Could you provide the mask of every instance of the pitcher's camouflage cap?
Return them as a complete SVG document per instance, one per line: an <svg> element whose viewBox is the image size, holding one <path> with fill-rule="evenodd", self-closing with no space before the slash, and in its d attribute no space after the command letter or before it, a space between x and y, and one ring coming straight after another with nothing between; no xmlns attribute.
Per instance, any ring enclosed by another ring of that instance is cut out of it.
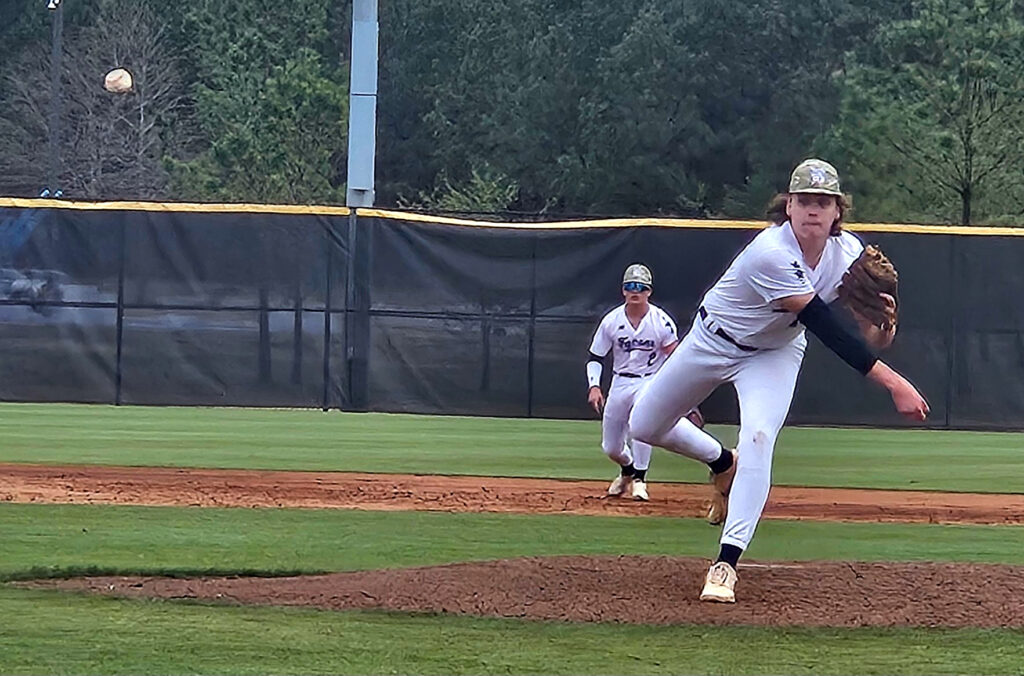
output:
<svg viewBox="0 0 1024 676"><path fill-rule="evenodd" d="M831 164L819 159L807 159L798 165L792 173L788 192L792 194L797 193L814 193L841 196L842 194L837 170Z"/></svg>
<svg viewBox="0 0 1024 676"><path fill-rule="evenodd" d="M645 265L637 263L629 266L624 273L623 284L630 282L638 282L653 288L653 280L651 271Z"/></svg>

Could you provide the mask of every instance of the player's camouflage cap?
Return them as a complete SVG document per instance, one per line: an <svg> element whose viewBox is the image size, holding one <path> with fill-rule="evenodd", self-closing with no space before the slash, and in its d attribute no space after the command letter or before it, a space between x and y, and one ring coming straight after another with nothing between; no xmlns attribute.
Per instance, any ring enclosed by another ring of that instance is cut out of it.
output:
<svg viewBox="0 0 1024 676"><path fill-rule="evenodd" d="M838 172L832 165L820 159L807 159L798 165L792 173L788 193L812 193L842 196Z"/></svg>
<svg viewBox="0 0 1024 676"><path fill-rule="evenodd" d="M651 271L645 265L637 263L629 266L624 273L623 284L630 282L638 282L653 288L653 279Z"/></svg>

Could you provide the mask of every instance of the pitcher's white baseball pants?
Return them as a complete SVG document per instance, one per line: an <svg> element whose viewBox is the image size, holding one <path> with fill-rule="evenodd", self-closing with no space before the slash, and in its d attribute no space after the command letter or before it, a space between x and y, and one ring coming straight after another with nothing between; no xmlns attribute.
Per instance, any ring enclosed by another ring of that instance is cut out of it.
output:
<svg viewBox="0 0 1024 676"><path fill-rule="evenodd" d="M782 348L744 351L717 335L698 317L687 335L659 371L644 388L634 405L630 420L630 433L634 438L707 463L719 458L721 446L718 441L692 424L684 415L698 405L722 383L731 382L737 393L740 412L737 470L729 497L728 513L720 542L746 549L753 536L767 499L771 483L771 466L775 442L788 414L806 345L804 334Z"/></svg>

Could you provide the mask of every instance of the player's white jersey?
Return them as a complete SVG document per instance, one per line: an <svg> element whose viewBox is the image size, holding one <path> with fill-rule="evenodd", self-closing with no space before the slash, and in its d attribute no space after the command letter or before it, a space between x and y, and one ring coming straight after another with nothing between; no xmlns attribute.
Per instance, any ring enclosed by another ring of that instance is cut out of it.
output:
<svg viewBox="0 0 1024 676"><path fill-rule="evenodd" d="M605 314L594 336L590 349L593 354L603 357L613 352L613 372L642 376L649 375L657 371L666 358L662 349L679 339L675 323L667 312L650 303L649 310L634 330L625 313L625 303Z"/></svg>
<svg viewBox="0 0 1024 676"><path fill-rule="evenodd" d="M780 225L766 228L736 257L721 278L704 296L702 306L717 325L737 343L756 348L774 348L783 346L801 335L804 329L797 321L796 315L776 307L774 302L782 298L816 292L826 303L834 301L844 273L863 251L864 246L857 236L845 231L838 236L828 238L821 259L813 270L807 266L792 227L788 221Z"/></svg>

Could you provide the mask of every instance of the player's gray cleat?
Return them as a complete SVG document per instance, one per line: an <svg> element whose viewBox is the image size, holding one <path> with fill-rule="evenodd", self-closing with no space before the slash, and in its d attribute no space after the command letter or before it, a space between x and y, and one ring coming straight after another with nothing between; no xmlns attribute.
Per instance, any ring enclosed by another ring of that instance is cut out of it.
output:
<svg viewBox="0 0 1024 676"><path fill-rule="evenodd" d="M736 571L728 563L719 561L711 566L706 576L705 583L699 599L706 602L735 603L735 586L738 577Z"/></svg>
<svg viewBox="0 0 1024 676"><path fill-rule="evenodd" d="M632 486L632 496L635 501L649 501L649 497L647 489L646 482L644 481L634 479Z"/></svg>
<svg viewBox="0 0 1024 676"><path fill-rule="evenodd" d="M607 491L607 496L621 496L628 490L633 482L633 476L625 476L620 474L610 485Z"/></svg>
<svg viewBox="0 0 1024 676"><path fill-rule="evenodd" d="M707 521L712 525L720 525L726 520L729 494L737 468L738 458L738 452L734 449L729 451L733 456L733 463L729 469L719 474L711 473L710 478L712 489L710 502L707 514Z"/></svg>

